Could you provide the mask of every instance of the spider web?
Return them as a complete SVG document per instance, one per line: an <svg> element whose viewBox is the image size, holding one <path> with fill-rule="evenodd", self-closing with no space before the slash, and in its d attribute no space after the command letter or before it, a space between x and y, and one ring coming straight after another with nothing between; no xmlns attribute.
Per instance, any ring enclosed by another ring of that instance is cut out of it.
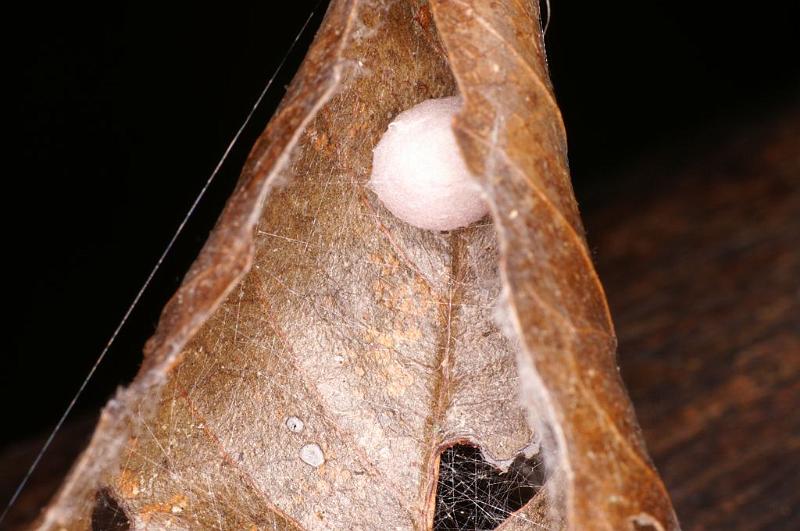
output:
<svg viewBox="0 0 800 531"><path fill-rule="evenodd" d="M434 522L434 529L441 531L484 530L494 529L529 501L541 487L544 481L544 468L538 455L527 459L520 454L509 467L507 472L502 472L483 459L479 448L466 445L456 445L445 450L441 456Z"/></svg>

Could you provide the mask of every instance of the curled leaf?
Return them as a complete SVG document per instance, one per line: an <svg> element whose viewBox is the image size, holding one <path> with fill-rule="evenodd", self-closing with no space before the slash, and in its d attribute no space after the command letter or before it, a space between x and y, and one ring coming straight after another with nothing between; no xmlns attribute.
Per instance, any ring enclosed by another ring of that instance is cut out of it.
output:
<svg viewBox="0 0 800 531"><path fill-rule="evenodd" d="M537 428L547 437L553 467L563 472L563 484L558 485L571 527L623 529L645 524L661 529L678 527L664 487L647 455L632 408L617 371L613 328L605 297L591 261L569 179L563 123L548 80L536 12L531 5L517 3L433 1L437 24L466 105L454 128L473 171L479 177L490 200L501 250L500 261L506 296L509 334L519 339L523 399Z"/></svg>
<svg viewBox="0 0 800 531"><path fill-rule="evenodd" d="M236 189L204 249L165 310L136 380L106 407L91 443L40 520L41 528L86 528L113 512L134 527L368 529L433 527L441 453L454 445L478 447L483 460L507 475L543 450L549 467L548 486L504 522L505 528L561 527L577 529L676 528L677 524L666 493L645 452L630 404L616 372L614 335L603 293L589 258L567 172L565 134L547 77L536 7L508 1L341 1L334 1L308 55L278 111L253 149ZM490 202L493 219L445 234L415 229L391 216L366 188L373 147L393 116L423 100L460 92L466 103L454 126L463 153Z"/></svg>

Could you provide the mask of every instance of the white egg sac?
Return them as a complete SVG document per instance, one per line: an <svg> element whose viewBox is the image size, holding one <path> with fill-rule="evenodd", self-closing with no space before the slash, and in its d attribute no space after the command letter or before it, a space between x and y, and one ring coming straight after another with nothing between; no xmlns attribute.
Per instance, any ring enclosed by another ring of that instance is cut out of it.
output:
<svg viewBox="0 0 800 531"><path fill-rule="evenodd" d="M374 150L370 187L389 211L403 221L423 229L444 231L466 226L484 217L488 210L479 188L472 178L463 159L452 129L453 116L460 110L462 103L460 96L425 101L401 113L390 124Z"/></svg>

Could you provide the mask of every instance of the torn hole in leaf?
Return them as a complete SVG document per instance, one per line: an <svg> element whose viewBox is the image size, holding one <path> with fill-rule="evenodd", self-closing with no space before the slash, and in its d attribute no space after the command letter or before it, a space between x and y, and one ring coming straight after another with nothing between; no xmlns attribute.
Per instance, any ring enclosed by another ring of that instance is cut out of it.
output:
<svg viewBox="0 0 800 531"><path fill-rule="evenodd" d="M119 530L127 530L131 529L130 521L125 511L108 488L103 488L97 492L94 506L91 518L91 529L94 531Z"/></svg>
<svg viewBox="0 0 800 531"><path fill-rule="evenodd" d="M544 483L544 467L539 454L527 458L521 453L514 459L505 472L498 469L483 458L480 448L474 446L459 444L446 449L441 453L433 529L444 531L449 530L478 529L483 530L496 528L534 497Z"/></svg>

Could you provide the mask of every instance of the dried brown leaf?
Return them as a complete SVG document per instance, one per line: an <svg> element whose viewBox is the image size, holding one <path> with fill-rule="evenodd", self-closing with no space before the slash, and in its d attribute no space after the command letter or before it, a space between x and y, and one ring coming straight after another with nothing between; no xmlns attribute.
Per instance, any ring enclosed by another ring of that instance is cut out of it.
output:
<svg viewBox="0 0 800 531"><path fill-rule="evenodd" d="M237 187L203 251L165 310L136 380L106 407L92 442L39 522L42 528L86 528L99 521L146 527L216 528L419 529L432 525L439 457L444 448L463 441L480 447L485 458L502 469L520 454L533 455L543 443L551 472L548 488L506 522L505 528L566 527L576 529L677 528L668 497L646 454L632 410L616 371L614 335L605 299L588 254L567 171L565 133L547 76L536 7L511 1L340 1L334 2L281 107L254 148ZM454 125L462 150L490 199L494 220L446 234L417 230L392 217L365 188L373 147L393 116L421 100L453 94L458 89L467 104Z"/></svg>
<svg viewBox="0 0 800 531"><path fill-rule="evenodd" d="M491 203L501 250L501 272L504 281L510 335L519 339L523 352L520 361L524 402L553 452L551 465L564 472L564 483L558 487L571 526L580 529L600 528L619 529L650 525L662 529L678 527L667 493L646 452L633 411L617 371L613 327L602 288L591 261L569 179L563 123L548 80L536 12L526 3L433 1L437 24L466 105L454 128L474 173L479 175Z"/></svg>

